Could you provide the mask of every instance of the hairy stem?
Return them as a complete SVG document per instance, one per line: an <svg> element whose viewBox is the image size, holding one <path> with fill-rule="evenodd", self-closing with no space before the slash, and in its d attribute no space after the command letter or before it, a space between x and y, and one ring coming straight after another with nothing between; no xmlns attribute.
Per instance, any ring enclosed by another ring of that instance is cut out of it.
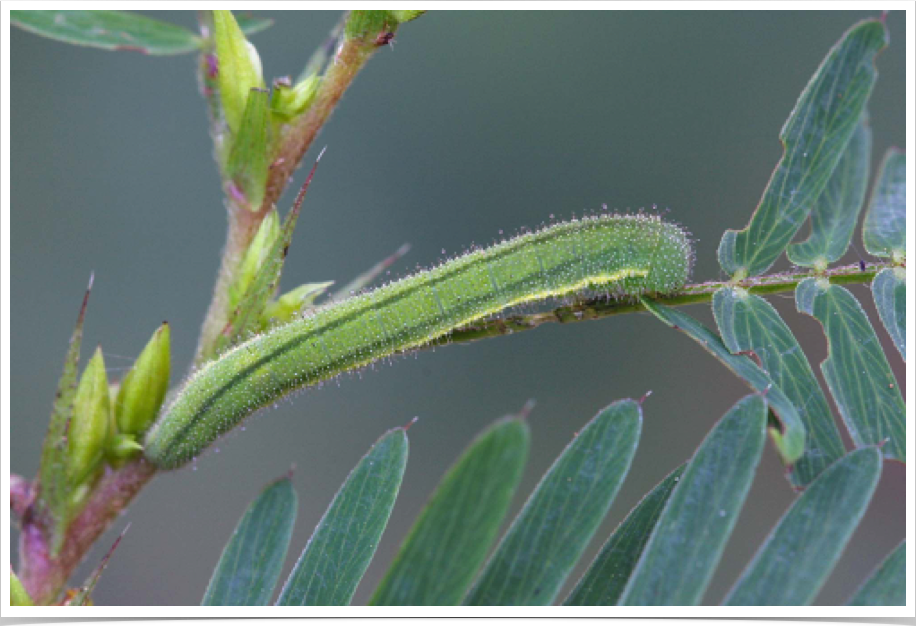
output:
<svg viewBox="0 0 916 626"><path fill-rule="evenodd" d="M117 470L108 470L99 483L86 506L69 526L63 550L57 557L51 557L41 520L34 516L32 507L20 505L28 500L30 489L28 481L14 476L11 506L22 515L22 531L20 539L20 577L24 586L37 603L47 603L55 601L70 574L94 542L157 471L149 462L139 459ZM632 301L608 301L601 299L591 299L560 307L551 311L527 315L514 315L490 320L455 331L431 345L467 342L532 329L546 323L568 323L601 318L645 310L640 303ZM890 262L868 264L864 269L857 265L838 267L819 274L808 272L789 272L746 279L738 285L755 294L790 292L802 279L820 275L835 284L869 283L882 268L895 266ZM710 302L716 290L735 283L714 281L689 285L676 295L658 299L668 306L679 306Z"/></svg>
<svg viewBox="0 0 916 626"><path fill-rule="evenodd" d="M236 280L240 265L249 246L263 218L263 214L251 212L247 208L237 206L232 199L227 199L229 222L226 241L222 254L220 268L209 307L202 327L195 360L197 366L211 358L218 337L229 324L231 311L229 305L229 289Z"/></svg>
<svg viewBox="0 0 916 626"><path fill-rule="evenodd" d="M23 585L36 604L50 604L55 602L73 570L78 566L91 546L110 525L155 473L155 468L141 457L118 469L108 469L94 489L86 505L69 524L62 548L56 556L52 555L45 523L32 508L27 509L22 516L19 553L20 557L19 577Z"/></svg>
<svg viewBox="0 0 916 626"><path fill-rule="evenodd" d="M241 262L264 217L279 199L308 149L355 77L379 45L356 38L344 38L322 81L313 103L305 114L286 131L279 143L270 168L264 198L260 207L251 207L231 191L231 181L224 181L229 222L227 238L214 291L202 329L195 359L197 365L211 358L218 337L228 325L230 317L228 290L234 282ZM206 49L201 53L200 72L201 91L210 103L211 127L215 149L219 153L223 139L219 120L213 117L219 100L214 97L215 82L212 75L212 52ZM206 23L202 21L202 34L208 35Z"/></svg>
<svg viewBox="0 0 916 626"><path fill-rule="evenodd" d="M638 300L622 300L588 299L545 312L523 315L514 315L488 320L457 330L431 343L430 347L453 343L464 343L491 337L530 330L547 323L570 323L604 318L610 316L646 310ZM866 265L864 269L858 265L837 267L819 274L807 271L782 273L745 279L737 285L757 295L792 291L803 279L815 276L822 276L834 284L869 283L879 271L894 264L890 262L880 262ZM718 289L736 284L728 281L715 281L689 285L676 295L658 298L659 302L672 306L680 306L710 302Z"/></svg>
<svg viewBox="0 0 916 626"><path fill-rule="evenodd" d="M329 68L323 77L314 101L307 111L286 131L274 157L267 183L261 210L265 211L275 204L288 184L290 178L317 135L330 116L346 90L372 54L377 50L378 46L355 38L344 38Z"/></svg>

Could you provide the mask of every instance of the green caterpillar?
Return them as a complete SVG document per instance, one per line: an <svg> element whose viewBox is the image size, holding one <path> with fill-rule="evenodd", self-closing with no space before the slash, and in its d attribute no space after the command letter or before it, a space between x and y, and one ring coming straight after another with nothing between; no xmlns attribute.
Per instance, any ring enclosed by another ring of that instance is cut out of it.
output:
<svg viewBox="0 0 916 626"><path fill-rule="evenodd" d="M209 444L250 415L295 390L324 381L387 356L421 347L453 330L517 305L594 289L606 290L618 297L670 293L682 288L688 279L694 253L684 230L651 215L599 215L553 225L534 233L524 234L483 250L475 250L426 271L324 307L234 347L190 376L146 437L145 456L161 469L177 468L198 455Z"/></svg>

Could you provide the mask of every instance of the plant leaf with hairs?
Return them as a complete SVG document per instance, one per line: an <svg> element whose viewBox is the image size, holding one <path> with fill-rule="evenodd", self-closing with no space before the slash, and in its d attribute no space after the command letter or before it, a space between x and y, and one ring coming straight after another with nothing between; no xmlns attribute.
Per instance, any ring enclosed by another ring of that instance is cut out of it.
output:
<svg viewBox="0 0 916 626"><path fill-rule="evenodd" d="M76 11L54 10L16 10L10 12L11 24L38 35L66 43L114 51L127 50L153 55L170 55L194 52L200 48L201 38L187 28L131 12L94 10Z"/></svg>
<svg viewBox="0 0 916 626"><path fill-rule="evenodd" d="M49 523L51 552L55 556L61 548L68 520L69 497L70 493L67 472L69 461L68 441L67 437L77 388L77 378L84 319L93 280L91 279L84 295L75 327L71 336L62 374L59 381L48 429L42 448L38 480L38 507Z"/></svg>

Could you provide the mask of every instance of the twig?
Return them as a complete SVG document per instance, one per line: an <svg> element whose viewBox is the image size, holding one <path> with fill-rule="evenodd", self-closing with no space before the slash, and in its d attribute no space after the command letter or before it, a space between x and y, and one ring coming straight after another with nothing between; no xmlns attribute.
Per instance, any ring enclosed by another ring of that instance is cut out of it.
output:
<svg viewBox="0 0 916 626"><path fill-rule="evenodd" d="M642 304L633 300L610 300L593 298L544 312L524 315L513 315L483 321L455 331L430 343L428 347L454 343L465 343L491 337L530 330L547 323L571 323L604 318L614 315L644 311ZM819 274L808 272L789 272L746 279L737 285L756 295L792 291L803 279L820 275L835 284L869 283L880 270L894 265L889 262L867 264L863 270L859 265L853 265L838 267ZM715 281L689 285L676 295L657 299L668 306L681 306L709 302L718 289L733 284L726 281Z"/></svg>
<svg viewBox="0 0 916 626"><path fill-rule="evenodd" d="M241 206L240 199L227 192L225 200L229 217L229 227L214 292L202 328L195 359L196 365L207 360L230 316L228 290L235 280L242 259L263 218L275 204L287 186L296 168L356 75L379 46L359 38L343 38L336 55L323 78L312 105L283 136L272 160L263 201L259 208ZM212 80L209 59L213 55L205 50L202 54L200 66L202 91L210 103L211 115L211 131L214 141L214 149L219 153L222 136L218 127L219 122L213 119L213 107L218 106L217 98L213 98ZM201 31L206 32L204 22Z"/></svg>
<svg viewBox="0 0 916 626"><path fill-rule="evenodd" d="M265 196L262 202L261 211L265 212L276 203L286 187L291 177L322 127L327 121L343 95L366 62L379 47L357 38L344 38L331 64L323 78L314 100L306 113L286 132L274 158L268 177Z"/></svg>

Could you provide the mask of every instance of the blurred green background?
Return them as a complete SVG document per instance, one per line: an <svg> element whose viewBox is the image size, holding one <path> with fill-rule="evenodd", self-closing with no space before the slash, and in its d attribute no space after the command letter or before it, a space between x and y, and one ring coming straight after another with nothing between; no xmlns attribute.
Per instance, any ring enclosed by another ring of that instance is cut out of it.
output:
<svg viewBox="0 0 916 626"><path fill-rule="evenodd" d="M602 206L622 211L657 206L691 231L697 243L696 281L721 278L714 253L724 228L744 226L781 154L777 133L820 60L848 27L868 12L433 12L401 28L393 48L381 50L357 79L305 161L329 146L304 208L283 278L284 289L320 279L345 282L408 241L414 248L391 274L403 274L506 232ZM639 498L694 450L714 422L748 389L692 341L642 314L565 326L419 353L299 395L226 437L197 466L158 477L88 557L75 580L87 575L128 520L132 525L95 593L98 604L198 604L224 544L245 507L263 485L295 465L301 506L287 572L349 470L384 431L420 416L410 433L410 460L398 505L356 601L364 603L442 472L481 428L534 398L532 454L515 510L571 436L599 409L617 398L654 393L646 404L642 443L624 487L589 552L590 556ZM12 269L11 471L32 477L67 343L88 276L96 272L82 354L102 344L112 379L121 376L162 319L172 323L174 384L186 373L217 269L226 222L192 56L152 57L71 47L13 29L11 37ZM890 463L868 514L819 601L839 604L904 535L904 467ZM717 603L794 496L770 445L706 602ZM892 46L879 57L880 78L870 104L876 163L887 146L905 147L905 41L903 13L888 15ZM271 29L252 38L261 53L266 78L297 73L339 17L335 12L264 12L277 20ZM791 295L771 298L817 364L826 354L818 323L796 313ZM173 12L156 16L193 27L193 12ZM895 349L887 353L901 381L905 369ZM866 287L853 288L875 319ZM708 305L687 310L711 324Z"/></svg>

